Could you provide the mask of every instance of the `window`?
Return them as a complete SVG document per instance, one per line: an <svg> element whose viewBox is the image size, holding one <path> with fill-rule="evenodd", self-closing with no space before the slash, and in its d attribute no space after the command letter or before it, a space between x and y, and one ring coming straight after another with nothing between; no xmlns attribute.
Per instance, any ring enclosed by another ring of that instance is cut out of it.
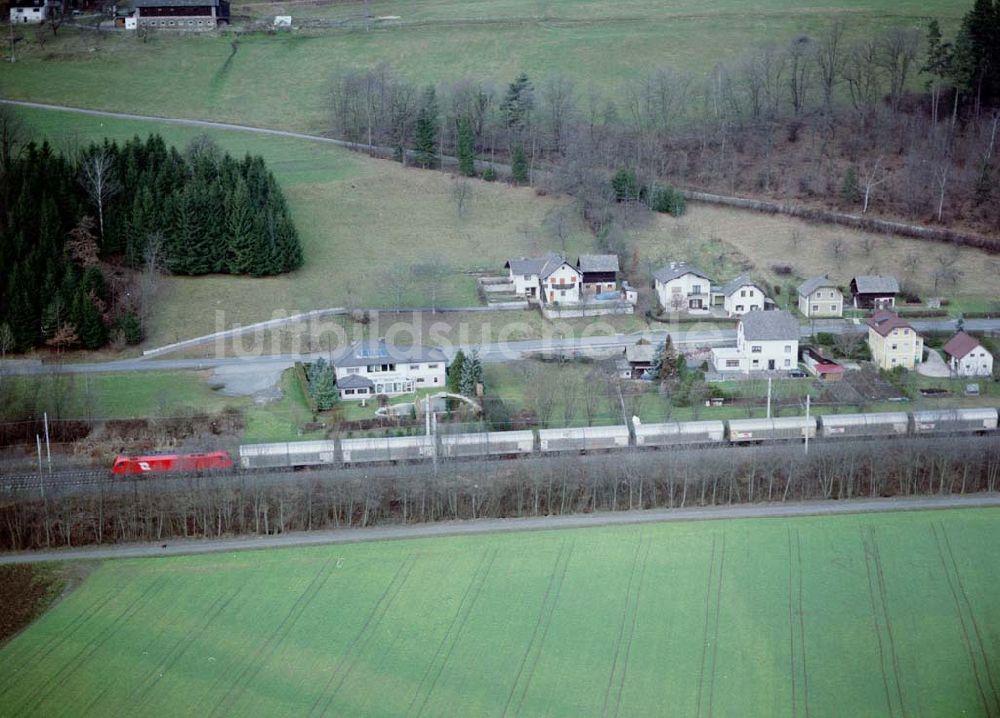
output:
<svg viewBox="0 0 1000 718"><path fill-rule="evenodd" d="M758 367L760 363L760 362L758 359L754 359L752 362L753 367Z"/></svg>
<svg viewBox="0 0 1000 718"><path fill-rule="evenodd" d="M560 296L565 296L565 290L560 290Z"/></svg>
<svg viewBox="0 0 1000 718"><path fill-rule="evenodd" d="M358 374L360 370L358 367L348 367L346 371L347 374Z"/></svg>
<svg viewBox="0 0 1000 718"><path fill-rule="evenodd" d="M420 366L419 364L410 364L409 366L410 370L419 370Z"/></svg>
<svg viewBox="0 0 1000 718"><path fill-rule="evenodd" d="M812 305L812 310L813 312L817 312L819 310L819 306L817 305Z"/></svg>
<svg viewBox="0 0 1000 718"><path fill-rule="evenodd" d="M896 344L892 344L890 348L894 351L898 349L898 345Z"/></svg>
<svg viewBox="0 0 1000 718"><path fill-rule="evenodd" d="M909 333L909 329L904 329L903 332L904 335L908 335Z"/></svg>
<svg viewBox="0 0 1000 718"><path fill-rule="evenodd" d="M762 346L760 345L752 345L751 350L752 353L762 353Z"/></svg>
<svg viewBox="0 0 1000 718"><path fill-rule="evenodd" d="M743 312L744 310L744 306L742 305L738 305L735 307L735 311L738 312Z"/></svg>
<svg viewBox="0 0 1000 718"><path fill-rule="evenodd" d="M344 392L345 395L351 395L355 393L355 390L353 389L345 389Z"/></svg>
<svg viewBox="0 0 1000 718"><path fill-rule="evenodd" d="M425 379L421 377L418 377L416 380L417 383L424 383L425 381Z"/></svg>
<svg viewBox="0 0 1000 718"><path fill-rule="evenodd" d="M742 297L746 297L747 295L747 294L746 290L741 290L740 295Z"/></svg>
<svg viewBox="0 0 1000 718"><path fill-rule="evenodd" d="M431 369L437 369L439 365L437 364L428 364L428 368Z"/></svg>
<svg viewBox="0 0 1000 718"><path fill-rule="evenodd" d="M785 345L784 347L784 351L786 354L790 354L792 350L792 345Z"/></svg>
<svg viewBox="0 0 1000 718"><path fill-rule="evenodd" d="M701 294L701 285L697 284L693 285L692 284L691 293L694 294Z"/></svg>
<svg viewBox="0 0 1000 718"><path fill-rule="evenodd" d="M436 384L440 382L436 376L433 380L433 384L434 383Z"/></svg>
<svg viewBox="0 0 1000 718"><path fill-rule="evenodd" d="M787 367L791 367L791 360L789 359L785 359L784 361L784 365L787 369Z"/></svg>
<svg viewBox="0 0 1000 718"><path fill-rule="evenodd" d="M671 292L674 294L681 294L682 290L682 287L678 286L675 286L671 287Z"/></svg>
<svg viewBox="0 0 1000 718"><path fill-rule="evenodd" d="M892 365L897 363L897 360L894 356L891 360Z"/></svg>
<svg viewBox="0 0 1000 718"><path fill-rule="evenodd" d="M727 359L726 362L726 367L733 368L739 367L739 360L733 359Z"/></svg>
<svg viewBox="0 0 1000 718"><path fill-rule="evenodd" d="M530 281L530 276L528 275L523 275L523 280L528 281Z"/></svg>
<svg viewBox="0 0 1000 718"><path fill-rule="evenodd" d="M830 311L832 312L836 312L837 308L835 304L831 304L830 307Z"/></svg>

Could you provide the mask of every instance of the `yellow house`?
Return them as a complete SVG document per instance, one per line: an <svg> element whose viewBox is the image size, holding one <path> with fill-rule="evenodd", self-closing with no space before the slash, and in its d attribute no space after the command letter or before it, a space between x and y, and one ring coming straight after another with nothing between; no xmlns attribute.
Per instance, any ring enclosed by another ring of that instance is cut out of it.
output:
<svg viewBox="0 0 1000 718"><path fill-rule="evenodd" d="M922 361L923 349L923 338L904 320L894 313L887 310L878 310L867 320L868 328L868 343L873 361L879 368L890 370L900 366L910 370Z"/></svg>

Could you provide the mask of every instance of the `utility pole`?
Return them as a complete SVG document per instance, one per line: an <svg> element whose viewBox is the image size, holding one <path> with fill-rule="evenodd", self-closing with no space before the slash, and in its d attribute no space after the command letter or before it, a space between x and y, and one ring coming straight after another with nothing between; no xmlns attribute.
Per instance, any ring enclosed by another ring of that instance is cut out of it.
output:
<svg viewBox="0 0 1000 718"><path fill-rule="evenodd" d="M49 475L51 476L52 472L52 467L50 445L50 438L47 417L47 412L43 412L46 449L46 455Z"/></svg>
<svg viewBox="0 0 1000 718"><path fill-rule="evenodd" d="M807 393L806 402L806 422L805 445L805 454L808 455L809 441L809 432L810 410L810 402L811 396Z"/></svg>
<svg viewBox="0 0 1000 718"><path fill-rule="evenodd" d="M37 459L38 461L38 471L41 497L44 498L44 477L42 471L41 437L36 432Z"/></svg>
<svg viewBox="0 0 1000 718"><path fill-rule="evenodd" d="M9 19L8 26L9 24L9 33L10 55L9 62L14 64L15 60L15 55L14 51L15 45L14 31L13 29L14 25L13 21Z"/></svg>
<svg viewBox="0 0 1000 718"><path fill-rule="evenodd" d="M771 419L771 408L772 386L772 378L768 377L767 405L767 411L766 418Z"/></svg>

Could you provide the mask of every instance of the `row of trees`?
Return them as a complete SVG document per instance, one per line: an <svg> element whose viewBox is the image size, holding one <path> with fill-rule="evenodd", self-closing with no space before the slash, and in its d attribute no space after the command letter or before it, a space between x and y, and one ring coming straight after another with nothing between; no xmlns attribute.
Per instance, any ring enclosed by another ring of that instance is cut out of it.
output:
<svg viewBox="0 0 1000 718"><path fill-rule="evenodd" d="M259 156L237 161L204 138L191 144L183 154L154 134L144 141L136 137L122 145L106 141L69 154L57 152L49 144L19 143L13 119L5 109L0 120L0 267L0 351L23 351L43 343L58 349L80 346L93 350L112 340L137 344L155 275L164 270L179 274L222 272L260 276L290 271L302 265L302 252L280 188Z"/></svg>
<svg viewBox="0 0 1000 718"><path fill-rule="evenodd" d="M643 186L666 181L708 188L725 193L752 192L944 223L957 219L982 228L1000 224L1000 205L995 200L997 119L1000 11L992 0L977 0L955 38L944 38L936 22L926 28L898 27L874 32L835 21L816 36L796 36L788 44L759 47L734 60L717 64L703 81L669 67L654 68L627 81L612 96L554 73L537 82L522 74L504 88L484 79L467 79L419 89L385 65L340 75L332 86L333 123L338 134L355 142L392 147L405 162L408 148L418 147L417 162L434 167L442 154L457 155L461 174L475 174L475 158L510 163L517 180L528 181L540 163L556 169L548 180L554 189L576 194L587 219L600 228L612 220L606 207L616 199L607 179L625 164ZM852 191L846 199L841 192L847 172L853 172ZM923 83L926 93L913 91Z"/></svg>
<svg viewBox="0 0 1000 718"><path fill-rule="evenodd" d="M36 491L13 497L0 506L0 550L22 550L55 546L286 532L344 527L498 517L525 517L603 511L799 500L996 491L1000 486L1000 447L993 441L969 437L815 444L806 456L799 445L708 452L626 452L607 455L502 461L440 461L435 471L417 465L272 475L256 473L217 478L153 480L103 484L80 491L61 492L51 486L43 500Z"/></svg>

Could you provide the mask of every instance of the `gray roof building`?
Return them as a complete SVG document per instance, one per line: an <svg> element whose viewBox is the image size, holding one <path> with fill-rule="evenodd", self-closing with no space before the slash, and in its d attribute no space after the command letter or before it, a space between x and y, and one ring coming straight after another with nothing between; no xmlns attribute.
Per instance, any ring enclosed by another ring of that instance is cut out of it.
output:
<svg viewBox="0 0 1000 718"><path fill-rule="evenodd" d="M803 296L809 296L818 289L823 288L838 288L837 283L825 275L821 275L807 279L797 289L798 295Z"/></svg>
<svg viewBox="0 0 1000 718"><path fill-rule="evenodd" d="M511 258L505 263L505 267L509 268L513 274L529 276L536 275L544 279L554 272L564 264L568 264L562 255L550 252L539 258Z"/></svg>
<svg viewBox="0 0 1000 718"><path fill-rule="evenodd" d="M175 8L192 7L220 7L220 0L133 0L132 4L134 8L169 7Z"/></svg>
<svg viewBox="0 0 1000 718"><path fill-rule="evenodd" d="M346 367L365 366L384 363L410 363L447 362L447 358L443 351L437 347L413 346L401 347L388 343L383 338L373 341L358 341L352 344L337 356L333 362L336 367Z"/></svg>
<svg viewBox="0 0 1000 718"><path fill-rule="evenodd" d="M577 266L582 273L595 272L620 272L619 257L614 254L603 254L599 255L579 255Z"/></svg>
<svg viewBox="0 0 1000 718"><path fill-rule="evenodd" d="M858 275L852 281L852 285L857 293L864 294L899 294L899 285L895 277L890 276L872 275Z"/></svg>
<svg viewBox="0 0 1000 718"><path fill-rule="evenodd" d="M744 336L746 340L755 341L780 340L798 340L800 336L800 327L798 322L792 314L783 310L775 310L771 311L752 311L742 316L741 321Z"/></svg>
<svg viewBox="0 0 1000 718"><path fill-rule="evenodd" d="M760 290L762 294L768 294L757 283L751 280L749 276L744 274L737 277L722 287L722 292L724 296L730 296L744 286L752 286Z"/></svg>
<svg viewBox="0 0 1000 718"><path fill-rule="evenodd" d="M710 279L706 274L697 268L685 262L674 262L667 266L659 269L653 272L654 279L662 283L666 283L690 273L707 280Z"/></svg>
<svg viewBox="0 0 1000 718"><path fill-rule="evenodd" d="M366 388L370 389L374 387L374 383L369 379L358 374L348 374L348 375L337 380L336 384L339 389L351 389Z"/></svg>

